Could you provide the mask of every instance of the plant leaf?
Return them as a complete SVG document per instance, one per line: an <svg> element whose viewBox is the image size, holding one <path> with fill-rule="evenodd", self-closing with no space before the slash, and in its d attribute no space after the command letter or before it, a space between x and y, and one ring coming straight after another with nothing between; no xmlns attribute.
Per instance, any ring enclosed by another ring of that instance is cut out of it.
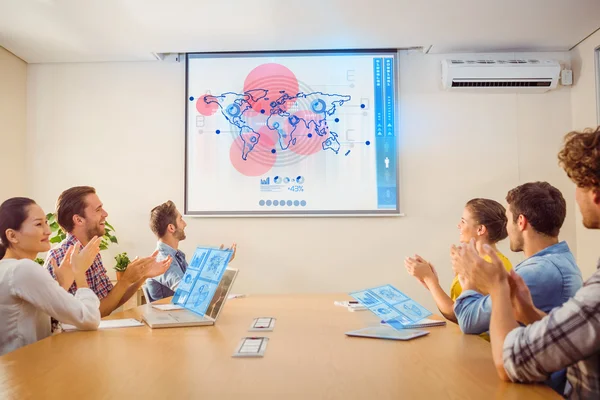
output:
<svg viewBox="0 0 600 400"><path fill-rule="evenodd" d="M117 244L118 244L118 241L116 237L114 236L110 236L110 242Z"/></svg>
<svg viewBox="0 0 600 400"><path fill-rule="evenodd" d="M105 221L105 223L106 227L111 228L109 229L114 230L114 227L109 223L107 222L109 221Z"/></svg>
<svg viewBox="0 0 600 400"><path fill-rule="evenodd" d="M49 240L51 244L52 243L55 244L55 243L59 243L63 240L59 237L61 236L55 236L53 237Z"/></svg>

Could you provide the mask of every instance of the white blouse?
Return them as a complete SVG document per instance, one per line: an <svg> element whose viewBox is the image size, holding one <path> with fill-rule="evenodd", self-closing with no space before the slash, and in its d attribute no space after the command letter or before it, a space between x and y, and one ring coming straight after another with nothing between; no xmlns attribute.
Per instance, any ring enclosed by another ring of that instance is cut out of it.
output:
<svg viewBox="0 0 600 400"><path fill-rule="evenodd" d="M84 330L94 330L98 327L101 317L99 309L100 301L92 290L85 288L78 289L74 297L60 286L43 267L31 260L1 259L0 267L0 356L51 335L51 326L50 317Z"/></svg>

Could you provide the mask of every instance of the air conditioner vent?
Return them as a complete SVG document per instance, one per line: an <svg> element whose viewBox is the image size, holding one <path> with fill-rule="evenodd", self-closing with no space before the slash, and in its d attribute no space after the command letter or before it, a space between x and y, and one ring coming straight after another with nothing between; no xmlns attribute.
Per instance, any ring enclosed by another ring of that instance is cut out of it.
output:
<svg viewBox="0 0 600 400"><path fill-rule="evenodd" d="M553 60L529 59L522 59L511 57L499 59L485 59L473 57L469 59L451 59L442 61L442 81L443 87L449 90L493 91L537 93L548 91L557 87L561 68L560 64Z"/></svg>

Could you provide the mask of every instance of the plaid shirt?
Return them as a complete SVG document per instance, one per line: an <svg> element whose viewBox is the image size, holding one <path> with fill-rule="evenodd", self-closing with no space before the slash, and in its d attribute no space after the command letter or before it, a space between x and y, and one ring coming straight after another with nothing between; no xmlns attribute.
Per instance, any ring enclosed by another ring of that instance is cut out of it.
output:
<svg viewBox="0 0 600 400"><path fill-rule="evenodd" d="M567 368L567 379L571 386L565 395L574 399L600 399L600 259L597 270L576 294L562 306L551 311L546 317L526 327L516 328L508 334L505 340L503 350L504 367L512 382L525 382L544 381L552 372Z"/></svg>
<svg viewBox="0 0 600 400"><path fill-rule="evenodd" d="M99 253L95 258L93 264L86 272L86 277L89 287L97 296L100 300L106 297L112 289L113 286L108 277L102 261L101 255ZM55 280L57 279L51 261L52 259L57 267L60 265L69 247L76 245L83 247L79 241L71 234L67 234L66 239L61 242L59 246L49 251L44 265ZM77 286L74 281L68 291L74 295L77 290Z"/></svg>

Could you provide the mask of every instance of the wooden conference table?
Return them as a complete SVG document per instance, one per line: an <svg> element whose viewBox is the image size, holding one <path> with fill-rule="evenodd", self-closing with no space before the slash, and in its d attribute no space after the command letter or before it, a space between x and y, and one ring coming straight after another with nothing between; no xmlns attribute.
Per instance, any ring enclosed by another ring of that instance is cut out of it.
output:
<svg viewBox="0 0 600 400"><path fill-rule="evenodd" d="M521 385L500 382L492 362L490 345L478 336L463 335L455 324L429 328L430 335L406 342L346 337L343 332L378 323L377 318L368 311L354 312L333 305L334 300L345 300L347 295L287 295L283 296L252 296L227 301L216 326L151 330L148 326L89 332L74 332L59 334L0 357L0 398L5 399L167 399L427 399L537 399L560 398L550 389L540 385ZM244 359L231 357L240 339L254 334L247 331L253 319L260 316L277 317L275 331L262 334L270 337L264 358ZM140 317L145 305L114 315L108 318Z"/></svg>

